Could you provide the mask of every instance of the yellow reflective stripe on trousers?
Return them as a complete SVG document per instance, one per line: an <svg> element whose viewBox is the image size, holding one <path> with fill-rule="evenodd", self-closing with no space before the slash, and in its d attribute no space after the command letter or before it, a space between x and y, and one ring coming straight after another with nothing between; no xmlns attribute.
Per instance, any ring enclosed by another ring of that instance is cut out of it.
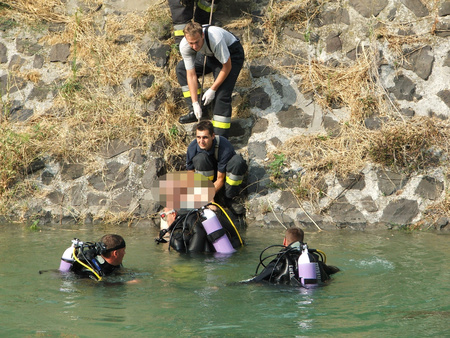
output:
<svg viewBox="0 0 450 338"><path fill-rule="evenodd" d="M227 173L226 182L227 183L232 186L237 186L241 184L242 183L242 179L238 180L235 180L228 176L228 175ZM236 175L231 175L229 176L233 176L237 177Z"/></svg>
<svg viewBox="0 0 450 338"><path fill-rule="evenodd" d="M179 25L175 25L173 26L174 36L184 36L184 31L183 33L184 27L187 25L185 24L181 24Z"/></svg>
<svg viewBox="0 0 450 338"><path fill-rule="evenodd" d="M214 127L222 129L229 129L231 125L231 117L226 117L218 115L214 115L213 118L212 123Z"/></svg>
<svg viewBox="0 0 450 338"><path fill-rule="evenodd" d="M197 5L199 8L206 12L210 13L211 11L211 3L209 3L203 0L198 0ZM214 6L213 13L216 11L216 6Z"/></svg>
<svg viewBox="0 0 450 338"><path fill-rule="evenodd" d="M181 88L183 93L183 97L186 98L190 98L191 96L189 89L189 87L187 86L182 86ZM201 93L201 89L199 88L197 92L197 95L200 95Z"/></svg>
<svg viewBox="0 0 450 338"><path fill-rule="evenodd" d="M212 181L214 178L214 170L210 171L202 171L196 170L195 172L200 174L206 177L210 180Z"/></svg>

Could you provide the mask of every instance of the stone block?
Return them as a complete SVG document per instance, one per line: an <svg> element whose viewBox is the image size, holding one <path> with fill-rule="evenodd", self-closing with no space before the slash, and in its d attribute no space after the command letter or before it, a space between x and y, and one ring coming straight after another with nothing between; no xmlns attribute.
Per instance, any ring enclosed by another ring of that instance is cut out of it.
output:
<svg viewBox="0 0 450 338"><path fill-rule="evenodd" d="M376 212L379 210L376 204L370 196L367 196L361 199L361 203L365 211L370 212Z"/></svg>
<svg viewBox="0 0 450 338"><path fill-rule="evenodd" d="M394 78L394 82L395 86L388 89L392 93L393 93L398 100L402 100L413 101L414 97L418 98L415 91L416 91L416 85L412 80L407 77L403 75L400 75Z"/></svg>
<svg viewBox="0 0 450 338"><path fill-rule="evenodd" d="M365 224L365 218L363 215L353 204L349 203L345 196L339 198L331 204L331 205L328 209L328 215L332 217L333 221L337 223L348 224L348 225L353 224Z"/></svg>
<svg viewBox="0 0 450 338"><path fill-rule="evenodd" d="M264 110L271 106L271 100L270 96L266 93L262 87L258 87L250 91L249 96L249 106L258 108L262 110Z"/></svg>
<svg viewBox="0 0 450 338"><path fill-rule="evenodd" d="M147 54L149 61L155 63L158 67L162 68L167 64L170 51L170 46L159 42L154 42L150 47Z"/></svg>
<svg viewBox="0 0 450 338"><path fill-rule="evenodd" d="M8 62L8 59L7 54L8 50L6 46L2 43L0 41L0 63L2 63L3 64Z"/></svg>
<svg viewBox="0 0 450 338"><path fill-rule="evenodd" d="M427 80L431 73L433 68L433 64L435 59L433 53L431 46L426 46L410 53L408 51L405 59L405 63L403 64L403 68L413 70L418 76L424 80Z"/></svg>
<svg viewBox="0 0 450 338"><path fill-rule="evenodd" d="M388 0L349 0L349 4L360 14L365 18L369 18L373 16L378 16L381 11L388 5Z"/></svg>
<svg viewBox="0 0 450 338"><path fill-rule="evenodd" d="M438 15L442 17L450 15L450 1L444 1L441 5L438 12Z"/></svg>
<svg viewBox="0 0 450 338"><path fill-rule="evenodd" d="M68 58L70 54L70 44L68 43L59 43L57 44L52 46L51 51L50 49L49 61L52 62L62 62L64 63L68 61Z"/></svg>
<svg viewBox="0 0 450 338"><path fill-rule="evenodd" d="M285 107L276 114L282 128L307 128L311 125L313 117L311 115L307 114L300 108L290 105L292 106Z"/></svg>
<svg viewBox="0 0 450 338"><path fill-rule="evenodd" d="M332 33L327 37L325 42L326 44L326 49L327 53L332 53L343 50L342 49L342 43L340 37L340 33L335 32L333 33Z"/></svg>
<svg viewBox="0 0 450 338"><path fill-rule="evenodd" d="M247 182L248 182L247 191L249 194L254 193L258 193L263 195L267 194L267 185L271 182L266 171L263 167L256 165L249 165L248 175Z"/></svg>
<svg viewBox="0 0 450 338"><path fill-rule="evenodd" d="M386 207L383 211L380 221L388 223L394 225L406 225L411 224L412 220L418 215L419 211L418 205L417 201L405 199L398 199L400 200L391 201Z"/></svg>
<svg viewBox="0 0 450 338"><path fill-rule="evenodd" d="M450 109L450 90L443 90L439 92L438 91L437 95Z"/></svg>
<svg viewBox="0 0 450 338"><path fill-rule="evenodd" d="M269 121L268 120L264 118L259 118L255 123L252 129L252 134L254 134L264 132L267 130L269 123Z"/></svg>
<svg viewBox="0 0 450 338"><path fill-rule="evenodd" d="M401 189L405 186L409 179L404 175L397 173L383 170L379 169L377 173L378 183L378 187L382 194L386 196L389 196Z"/></svg>
<svg viewBox="0 0 450 338"><path fill-rule="evenodd" d="M401 0L401 3L410 10L418 17L423 17L428 16L429 12L427 8L422 2L421 0Z"/></svg>
<svg viewBox="0 0 450 338"><path fill-rule="evenodd" d="M350 190L361 190L365 188L365 175L363 174L350 174L346 177L338 177L338 181L343 188Z"/></svg>
<svg viewBox="0 0 450 338"><path fill-rule="evenodd" d="M435 179L435 178L428 176L424 176L417 187L415 191L416 194L425 199L434 200L438 199L442 194L444 190L444 183Z"/></svg>
<svg viewBox="0 0 450 338"><path fill-rule="evenodd" d="M61 176L62 180L66 181L70 180L74 180L84 175L84 165L77 163L62 163L61 168Z"/></svg>
<svg viewBox="0 0 450 338"><path fill-rule="evenodd" d="M161 176L165 173L164 160L161 158L157 158L152 161L148 161L150 162L142 178L142 186L146 189L151 189L153 185L154 182Z"/></svg>
<svg viewBox="0 0 450 338"><path fill-rule="evenodd" d="M248 144L248 150L249 158L252 159L254 158L259 159L264 159L267 155L266 143L264 142L252 142Z"/></svg>

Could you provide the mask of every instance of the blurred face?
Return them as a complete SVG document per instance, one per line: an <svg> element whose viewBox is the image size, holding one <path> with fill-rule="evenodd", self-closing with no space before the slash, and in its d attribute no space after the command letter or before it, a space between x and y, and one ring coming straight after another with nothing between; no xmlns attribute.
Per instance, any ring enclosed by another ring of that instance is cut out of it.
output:
<svg viewBox="0 0 450 338"><path fill-rule="evenodd" d="M204 43L203 33L201 36L199 33L196 33L192 35L186 33L185 37L191 48L197 52L201 49Z"/></svg>
<svg viewBox="0 0 450 338"><path fill-rule="evenodd" d="M198 130L196 132L196 136L197 142L199 146L202 150L210 150L213 144L213 141L215 137L213 133L213 135L210 135L208 130L202 130L204 131Z"/></svg>

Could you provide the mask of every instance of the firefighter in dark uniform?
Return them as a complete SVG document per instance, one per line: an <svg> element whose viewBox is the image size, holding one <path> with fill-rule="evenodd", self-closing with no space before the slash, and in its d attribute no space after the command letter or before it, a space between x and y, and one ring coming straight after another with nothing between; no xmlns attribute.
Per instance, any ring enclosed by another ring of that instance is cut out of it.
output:
<svg viewBox="0 0 450 338"><path fill-rule="evenodd" d="M214 13L220 0L214 0L214 4L212 7L212 0L168 0L169 5L172 17L173 26L173 30L176 43L180 43L181 39L185 36L183 30L186 24L192 20L201 24L208 24L211 12L211 9Z"/></svg>
<svg viewBox="0 0 450 338"><path fill-rule="evenodd" d="M241 155L237 154L229 141L224 137L215 135L213 126L210 121L205 120L198 123L196 130L196 140L192 141L187 149L186 170L190 171L194 171L208 177L214 184L216 194L214 200L218 203L230 208L237 214L242 214L246 211L240 204L233 200L240 192L244 176L247 170L247 164Z"/></svg>

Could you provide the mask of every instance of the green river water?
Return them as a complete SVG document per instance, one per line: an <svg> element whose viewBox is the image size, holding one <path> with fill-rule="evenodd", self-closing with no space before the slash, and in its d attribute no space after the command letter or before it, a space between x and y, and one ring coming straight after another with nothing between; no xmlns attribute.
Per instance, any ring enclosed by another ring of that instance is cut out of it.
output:
<svg viewBox="0 0 450 338"><path fill-rule="evenodd" d="M172 337L185 336L208 337L259 337L264 336L287 337L321 337L334 336L357 337L438 337L450 336L449 253L449 234L427 233L409 233L393 231L355 232L338 230L325 232L306 232L305 240L310 247L320 249L327 254L328 263L340 267L342 271L335 275L329 285L312 290L266 285L248 285L236 283L252 276L258 263L261 250L270 245L282 243L284 228L264 229L251 227L241 234L248 244L229 258L208 255L186 256L167 250L167 244L156 245L154 239L158 233L157 228L94 227L77 230L46 226L39 231L29 231L26 226L16 225L0 225L0 337ZM75 237L85 241L96 241L105 233L119 233L125 237L127 244L124 266L130 274L120 277L121 280L138 279L138 284L113 284L62 277L59 273L49 272L39 274L39 270L58 268L61 255Z"/></svg>

